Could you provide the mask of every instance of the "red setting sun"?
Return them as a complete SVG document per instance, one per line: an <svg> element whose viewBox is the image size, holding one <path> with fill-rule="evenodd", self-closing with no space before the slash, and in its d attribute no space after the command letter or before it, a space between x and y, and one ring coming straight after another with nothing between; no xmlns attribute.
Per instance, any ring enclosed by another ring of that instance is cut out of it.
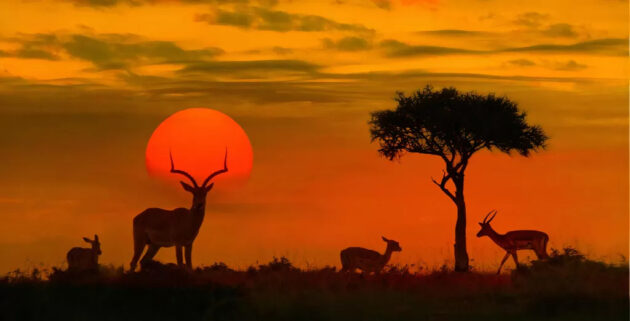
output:
<svg viewBox="0 0 630 321"><path fill-rule="evenodd" d="M241 183L247 180L251 171L253 162L253 154L251 145L247 135L240 125L228 116L218 111L205 108L192 108L177 112L166 119L155 129L147 145L146 152L146 167L150 175L171 182L181 179L170 174L170 166L169 153L172 153L176 168L188 171L197 181L202 180L212 172L222 168L225 154L227 148L227 164L229 171L224 175L217 177L216 181L223 181L229 185Z"/></svg>

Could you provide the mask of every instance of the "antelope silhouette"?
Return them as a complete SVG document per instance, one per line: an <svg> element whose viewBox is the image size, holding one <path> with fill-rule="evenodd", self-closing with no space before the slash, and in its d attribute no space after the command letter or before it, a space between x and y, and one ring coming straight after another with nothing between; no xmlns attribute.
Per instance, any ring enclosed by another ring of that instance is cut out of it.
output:
<svg viewBox="0 0 630 321"><path fill-rule="evenodd" d="M340 255L342 266L341 272L353 271L357 269L367 273L375 272L376 273L380 272L389 261L393 252L402 251L402 249L397 241L392 240L382 237L382 240L386 242L387 246L383 255L375 251L359 247L350 247L345 249L340 252Z"/></svg>
<svg viewBox="0 0 630 321"><path fill-rule="evenodd" d="M140 262L141 268L151 261L161 247L168 247L175 246L178 267L183 267L182 246L185 250L186 265L188 269L192 269L192 246L204 219L207 193L213 188L214 183L209 183L213 178L220 174L228 172L227 161L227 149L226 149L223 168L212 173L199 186L191 174L181 170L175 169L173 158L170 153L171 173L182 175L192 182L192 186L182 181L180 183L185 191L190 192L193 196L191 208L177 208L173 210L168 210L157 208L150 208L137 215L133 220L133 230L134 254L130 264L131 271L135 270L139 258L148 244L148 249Z"/></svg>
<svg viewBox="0 0 630 321"><path fill-rule="evenodd" d="M94 240L90 240L89 238L85 237L82 239L86 242L91 244L91 248L85 248L75 247L69 250L66 256L68 264L68 271L94 271L98 269L98 256L102 254L101 250L98 235L94 234Z"/></svg>
<svg viewBox="0 0 630 321"><path fill-rule="evenodd" d="M546 251L546 248L549 238L547 234L543 232L534 230L520 230L510 231L504 234L499 234L490 226L490 222L493 220L498 211L494 210L488 213L482 222L479 223L481 230L477 233L477 237L487 236L499 246L504 249L506 253L500 264L497 274L499 274L503 265L511 254L517 267L519 266L516 250L531 249L536 253L538 259L544 259L549 257ZM492 214L493 214L489 219L487 218Z"/></svg>

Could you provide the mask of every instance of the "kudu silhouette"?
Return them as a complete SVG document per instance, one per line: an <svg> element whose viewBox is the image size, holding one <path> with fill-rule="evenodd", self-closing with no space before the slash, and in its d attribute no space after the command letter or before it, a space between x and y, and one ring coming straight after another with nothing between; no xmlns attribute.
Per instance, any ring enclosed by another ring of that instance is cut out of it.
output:
<svg viewBox="0 0 630 321"><path fill-rule="evenodd" d="M482 222L479 223L481 230L477 233L477 237L487 236L499 246L504 249L506 253L500 264L497 274L499 274L503 265L511 254L518 269L519 265L516 250L531 249L536 253L538 259L544 259L549 257L546 251L546 248L549 238L547 234L543 232L534 230L520 230L510 231L504 234L499 234L490 226L490 222L493 220L498 211L494 210L488 213ZM492 214L493 214L489 219L487 218Z"/></svg>
<svg viewBox="0 0 630 321"><path fill-rule="evenodd" d="M359 247L350 247L345 249L340 252L340 255L342 266L341 272L353 272L356 268L366 273L370 273L372 272L377 273L381 271L390 259L393 252L402 251L402 249L397 241L392 240L382 237L382 240L387 243L387 247L383 255L375 251Z"/></svg>
<svg viewBox="0 0 630 321"><path fill-rule="evenodd" d="M69 250L66 255L68 266L68 270L73 272L84 271L94 271L98 270L98 256L102 254L101 250L98 235L94 234L94 240L90 240L89 238L85 237L82 239L86 242L91 244L93 246L90 248L85 248L75 247Z"/></svg>
<svg viewBox="0 0 630 321"><path fill-rule="evenodd" d="M183 267L182 248L185 248L186 267L192 270L192 246L205 217L206 194L213 188L214 183L209 183L213 178L220 174L228 172L227 161L227 149L226 149L223 168L212 173L199 186L191 174L181 170L175 169L173 158L170 153L171 173L182 175L191 181L192 186L182 181L180 182L183 188L193 195L191 208L177 208L173 210L168 210L157 208L150 208L137 215L133 221L134 254L130 264L131 271L135 270L139 258L148 244L148 249L140 262L142 268L151 261L161 247L168 247L175 246L178 267Z"/></svg>

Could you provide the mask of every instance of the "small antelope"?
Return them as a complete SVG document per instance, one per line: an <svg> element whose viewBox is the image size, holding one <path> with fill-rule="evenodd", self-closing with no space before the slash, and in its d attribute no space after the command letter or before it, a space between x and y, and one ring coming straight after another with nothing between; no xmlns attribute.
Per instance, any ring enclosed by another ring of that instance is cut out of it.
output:
<svg viewBox="0 0 630 321"><path fill-rule="evenodd" d="M171 168L170 173L183 175L191 182L192 186L182 181L180 182L184 190L190 192L193 196L191 208L178 208L171 210L156 208L150 208L137 215L133 220L133 230L134 254L130 264L131 271L135 270L138 261L144 249L148 244L148 249L140 262L142 267L151 261L161 247L170 247L175 246L178 267L183 267L182 248L185 248L185 255L187 268L192 269L192 246L204 219L207 193L213 188L214 183L210 183L213 178L220 174L228 172L227 163L227 149L226 149L223 168L212 173L199 185L192 175L182 170L175 169L174 161L170 154Z"/></svg>
<svg viewBox="0 0 630 321"><path fill-rule="evenodd" d="M543 232L534 230L522 230L510 231L504 234L499 234L490 226L490 222L493 220L497 213L497 211L495 210L488 213L482 222L480 222L481 230L477 233L477 237L487 236L499 246L506 250L506 254L502 260L497 273L499 275L503 265L511 254L517 267L519 266L517 258L517 250L530 249L536 253L538 259L544 259L549 257L546 251L546 248L549 238L547 234ZM492 213L492 217L488 218Z"/></svg>
<svg viewBox="0 0 630 321"><path fill-rule="evenodd" d="M381 271L391 258L392 252L398 251L402 251L402 249L397 241L392 240L382 237L383 241L387 242L387 247L384 254L381 254L375 251L359 247L350 247L345 249L340 252L340 256L342 265L342 272L350 271L351 272L357 269L367 273L373 272L377 273Z"/></svg>
<svg viewBox="0 0 630 321"><path fill-rule="evenodd" d="M100 247L99 237L95 234L94 236L94 240L90 240L89 238L85 237L82 239L86 242L91 244L93 246L90 248L85 248L75 247L68 251L67 256L68 270L73 271L85 271L89 270L94 271L98 269L98 256L102 254Z"/></svg>

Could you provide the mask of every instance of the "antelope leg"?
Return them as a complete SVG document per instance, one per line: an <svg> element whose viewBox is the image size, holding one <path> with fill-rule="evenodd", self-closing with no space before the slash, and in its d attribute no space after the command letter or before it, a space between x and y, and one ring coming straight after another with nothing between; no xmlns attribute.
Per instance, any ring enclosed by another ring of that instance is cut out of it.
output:
<svg viewBox="0 0 630 321"><path fill-rule="evenodd" d="M518 260L517 257L517 253L515 249L511 254L514 260L515 264L518 269L519 266Z"/></svg>
<svg viewBox="0 0 630 321"><path fill-rule="evenodd" d="M177 264L180 268L184 265L183 261L182 250L182 246L176 246L176 252Z"/></svg>
<svg viewBox="0 0 630 321"><path fill-rule="evenodd" d="M141 260L141 265L143 265L151 261L158 251L160 247L152 244L153 245L149 245L149 247L145 254Z"/></svg>
<svg viewBox="0 0 630 321"><path fill-rule="evenodd" d="M508 251L505 256L503 258L500 264L499 268L497 272L497 275L500 274L501 269L503 265L510 255L510 254Z"/></svg>
<svg viewBox="0 0 630 321"><path fill-rule="evenodd" d="M185 252L186 264L188 269L192 269L192 262L191 258L192 250L192 243L186 246L185 247Z"/></svg>

